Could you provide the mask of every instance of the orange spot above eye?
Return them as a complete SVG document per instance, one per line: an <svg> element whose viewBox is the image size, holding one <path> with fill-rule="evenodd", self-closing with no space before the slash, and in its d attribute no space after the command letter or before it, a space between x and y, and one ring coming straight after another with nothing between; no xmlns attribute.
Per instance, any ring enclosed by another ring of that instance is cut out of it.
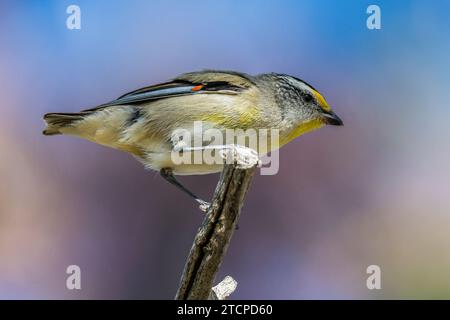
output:
<svg viewBox="0 0 450 320"><path fill-rule="evenodd" d="M194 87L190 90L194 91L198 91L202 89L203 87L203 85L198 85Z"/></svg>

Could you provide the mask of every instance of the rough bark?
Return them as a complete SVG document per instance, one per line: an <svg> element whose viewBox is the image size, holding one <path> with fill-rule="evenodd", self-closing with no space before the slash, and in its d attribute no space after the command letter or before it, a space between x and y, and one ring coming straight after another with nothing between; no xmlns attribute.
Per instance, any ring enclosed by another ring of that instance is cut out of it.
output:
<svg viewBox="0 0 450 320"><path fill-rule="evenodd" d="M257 158L250 161L250 165L241 166L237 163L225 165L214 194L213 199L201 227L200 227L196 236L185 265L176 298L180 300L193 299L204 299L213 298L217 295L212 290L215 277L222 262L225 255L238 220L244 199L256 169L258 162Z"/></svg>

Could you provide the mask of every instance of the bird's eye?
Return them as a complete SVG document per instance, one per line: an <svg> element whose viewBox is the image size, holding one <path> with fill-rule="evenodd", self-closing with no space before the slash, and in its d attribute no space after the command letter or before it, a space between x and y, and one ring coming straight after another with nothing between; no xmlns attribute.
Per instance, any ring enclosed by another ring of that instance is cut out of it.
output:
<svg viewBox="0 0 450 320"><path fill-rule="evenodd" d="M307 93L306 92L303 96L305 102L311 102L313 100L313 96L311 94Z"/></svg>

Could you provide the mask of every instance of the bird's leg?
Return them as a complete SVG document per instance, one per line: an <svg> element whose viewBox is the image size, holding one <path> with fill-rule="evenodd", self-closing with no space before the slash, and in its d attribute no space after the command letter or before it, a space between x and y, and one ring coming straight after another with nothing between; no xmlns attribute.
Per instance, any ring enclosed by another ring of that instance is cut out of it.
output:
<svg viewBox="0 0 450 320"><path fill-rule="evenodd" d="M260 161L257 152L250 148L238 145L231 144L229 145L214 145L198 147L182 147L178 150L175 146L174 151L179 152L202 152L208 150L214 150L218 152L220 164L226 163L230 164L234 163L238 169L246 169L256 165L260 165ZM160 171L160 175L167 181L197 201L200 205L200 209L205 212L209 209L210 203L203 200L198 197L178 181L173 174L172 170L169 168L162 168Z"/></svg>
<svg viewBox="0 0 450 320"><path fill-rule="evenodd" d="M173 174L171 169L169 168L162 168L160 171L160 175L167 181L178 188L180 190L187 194L200 204L199 208L206 213L210 205L210 203L205 201L201 199L184 186L177 180Z"/></svg>

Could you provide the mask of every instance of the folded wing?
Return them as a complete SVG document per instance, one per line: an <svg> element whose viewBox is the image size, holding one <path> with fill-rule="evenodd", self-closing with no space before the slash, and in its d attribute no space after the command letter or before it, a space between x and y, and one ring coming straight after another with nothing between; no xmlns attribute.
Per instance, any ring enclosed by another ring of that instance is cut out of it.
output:
<svg viewBox="0 0 450 320"><path fill-rule="evenodd" d="M90 112L111 106L130 105L172 97L187 95L202 94L237 94L253 85L252 77L245 74L233 72L213 71L203 71L183 74L172 81L141 88L125 94L114 100L91 109L84 110L81 112Z"/></svg>

